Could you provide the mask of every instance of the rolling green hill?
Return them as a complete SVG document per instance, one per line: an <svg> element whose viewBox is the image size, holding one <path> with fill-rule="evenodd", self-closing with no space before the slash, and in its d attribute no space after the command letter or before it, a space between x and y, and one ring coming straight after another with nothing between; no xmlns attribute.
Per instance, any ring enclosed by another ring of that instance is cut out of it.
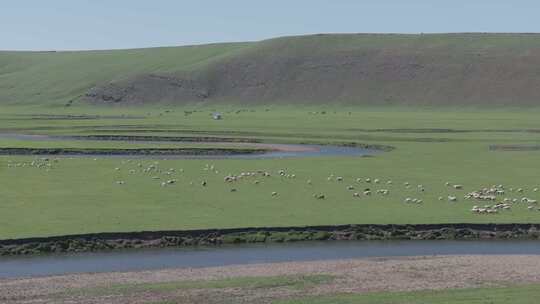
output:
<svg viewBox="0 0 540 304"><path fill-rule="evenodd" d="M540 102L540 34L439 34L417 35L369 34L330 34L279 38L251 43L237 43L129 50L66 52L0 52L0 104L28 104L61 105L73 103L89 103L98 104L207 103L230 102L246 104L263 104L274 103L382 105L390 104L409 105L538 106Z"/></svg>

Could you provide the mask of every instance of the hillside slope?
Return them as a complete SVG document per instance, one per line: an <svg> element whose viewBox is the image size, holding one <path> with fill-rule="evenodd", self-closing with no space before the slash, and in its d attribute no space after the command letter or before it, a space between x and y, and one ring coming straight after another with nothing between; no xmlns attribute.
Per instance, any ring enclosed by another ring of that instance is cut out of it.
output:
<svg viewBox="0 0 540 304"><path fill-rule="evenodd" d="M67 52L0 52L0 104L62 104L85 95L93 87L151 73L175 73L186 70L195 69L199 66L235 51L249 44L243 43L196 46L174 47L127 50Z"/></svg>
<svg viewBox="0 0 540 304"><path fill-rule="evenodd" d="M277 38L254 43L219 44L202 46L116 51L40 53L0 53L0 103L65 103L71 100L99 104L140 104L164 102L178 104L196 102L235 102L248 104L277 103L413 104L418 105L506 105L523 106L540 105L540 34L440 34L418 35L362 34L333 34Z"/></svg>

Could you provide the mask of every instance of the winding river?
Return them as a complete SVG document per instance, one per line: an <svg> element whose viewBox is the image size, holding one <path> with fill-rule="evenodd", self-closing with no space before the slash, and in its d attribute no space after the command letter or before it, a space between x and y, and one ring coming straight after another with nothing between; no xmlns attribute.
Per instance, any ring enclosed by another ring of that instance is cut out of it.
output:
<svg viewBox="0 0 540 304"><path fill-rule="evenodd" d="M175 153L158 155L130 154L94 154L90 153L78 154L66 152L54 155L79 156L104 157L115 157L146 158L187 159L263 159L286 158L313 157L356 156L370 156L381 152L375 148L329 145L295 144L284 144L262 143L243 142L215 141L210 142L202 141L196 141L197 145L203 148L206 146L210 149L218 145L225 148L234 148L259 149L265 151L254 153L224 153L200 154L202 155L192 154ZM48 141L85 141L89 140L104 141L95 139L73 136L56 136L4 133L0 133L0 140L10 140L33 141L45 142ZM179 147L184 144L193 144L194 141L168 140L166 138L157 140L121 140L133 143L170 143L178 144ZM40 155L40 153L32 153L32 155Z"/></svg>

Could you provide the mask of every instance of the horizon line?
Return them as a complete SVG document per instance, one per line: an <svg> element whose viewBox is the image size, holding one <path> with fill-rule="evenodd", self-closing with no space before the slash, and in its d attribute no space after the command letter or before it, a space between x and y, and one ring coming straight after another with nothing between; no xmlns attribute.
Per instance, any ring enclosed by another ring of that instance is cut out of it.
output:
<svg viewBox="0 0 540 304"><path fill-rule="evenodd" d="M187 44L152 46L128 47L113 48L79 49L0 49L0 52L16 52L39 53L57 53L80 52L93 52L116 51L143 50L148 49L169 48L206 46L224 44L230 44L255 43L274 39L300 37L332 35L400 35L405 36L409 35L413 36L432 35L464 35L468 34L503 35L539 35L540 32L492 32L480 31L476 32L472 31L470 32L389 32L327 32L303 34L294 34L281 36L277 36L256 40L232 41L226 41L206 42Z"/></svg>

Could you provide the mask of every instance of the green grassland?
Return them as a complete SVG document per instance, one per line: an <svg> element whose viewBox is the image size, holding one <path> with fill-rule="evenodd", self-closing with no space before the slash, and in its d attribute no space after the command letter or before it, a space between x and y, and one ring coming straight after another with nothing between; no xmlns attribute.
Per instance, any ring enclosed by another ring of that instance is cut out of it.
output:
<svg viewBox="0 0 540 304"><path fill-rule="evenodd" d="M286 304L299 304L304 303L323 304L369 304L454 304L502 304L506 303L527 304L536 303L539 295L540 291L537 285L531 285L527 286L519 286L492 288L460 289L456 289L437 291L404 292L386 293L372 293L356 295L353 294L347 295L312 298L278 301L275 303Z"/></svg>
<svg viewBox="0 0 540 304"><path fill-rule="evenodd" d="M75 107L56 109L51 108L3 107L0 116L0 133L71 135L115 134L169 136L220 136L259 139L266 142L341 144L356 143L394 146L394 150L369 157L340 157L233 160L144 159L79 157L61 158L48 169L29 166L7 166L33 162L34 156L0 156L0 239L96 232L270 226L286 226L379 223L540 223L540 212L527 210L527 204L515 204L511 210L492 215L480 215L469 212L472 206L486 203L462 200L465 193L495 184L524 189L524 193L507 193L507 197L540 199L540 194L531 190L540 186L540 151L489 151L490 144L539 145L540 141L538 109L527 111L512 108L492 110L446 108L442 109L392 107L384 108L354 107L240 107L222 106L151 108L134 108ZM37 142L0 139L0 147L98 147L159 146L152 143L130 143L111 141L85 141ZM222 181L225 175L259 170L270 172L270 177L249 177L232 184ZM101 115L94 119L34 119L40 115ZM352 192L361 192L366 188L391 190L388 196L375 195L353 198ZM438 196L458 195L458 203L439 201ZM224 114L224 120L214 122L209 115L216 110ZM423 204L403 204L406 197L423 199ZM164 172L141 172L151 164L161 168ZM164 146L197 147L197 143L171 143ZM446 181L464 185L464 191L445 186ZM160 183L170 179L178 179L175 184L164 187ZM282 169L296 178L279 177L278 171ZM364 178L381 179L381 184L366 183ZM331 174L343 177L343 181L327 180ZM325 193L325 200L314 199L313 194ZM128 120L117 117L122 115L140 117ZM416 185L425 186L426 192L418 192ZM346 190L347 185L355 186L355 191ZM176 170L169 175L163 174L171 168ZM405 181L413 186L405 189ZM207 180L206 188L200 184Z"/></svg>
<svg viewBox="0 0 540 304"><path fill-rule="evenodd" d="M0 100L6 104L47 105L63 105L68 101L78 97L91 87L104 82L121 80L142 73L176 72L192 70L240 48L245 47L250 43L224 44L184 47L171 47L109 51L65 52L0 52L0 86Z"/></svg>

